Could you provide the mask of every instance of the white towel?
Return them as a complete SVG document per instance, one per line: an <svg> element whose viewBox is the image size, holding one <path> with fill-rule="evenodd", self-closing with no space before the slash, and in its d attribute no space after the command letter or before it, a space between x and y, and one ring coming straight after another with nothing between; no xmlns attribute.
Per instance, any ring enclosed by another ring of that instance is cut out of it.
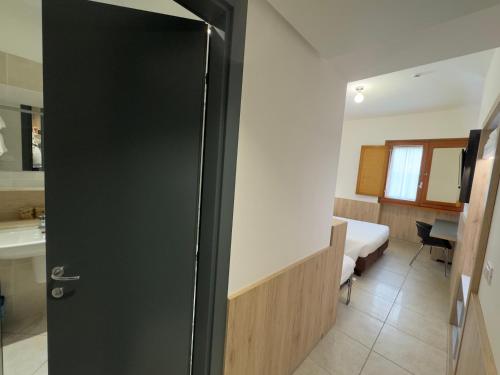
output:
<svg viewBox="0 0 500 375"><path fill-rule="evenodd" d="M0 156L1 156L8 151L8 150L5 144L2 134L0 134Z"/></svg>

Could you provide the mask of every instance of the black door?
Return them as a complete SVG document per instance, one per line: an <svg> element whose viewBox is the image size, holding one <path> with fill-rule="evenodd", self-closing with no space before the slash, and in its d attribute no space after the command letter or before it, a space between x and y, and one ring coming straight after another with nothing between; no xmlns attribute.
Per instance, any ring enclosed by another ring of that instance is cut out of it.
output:
<svg viewBox="0 0 500 375"><path fill-rule="evenodd" d="M191 354L201 157L203 133L203 103L206 60L207 26L200 22L80 0L43 0L43 17L47 234L48 311L49 375L188 374ZM61 278L79 275L80 280L66 281Z"/></svg>

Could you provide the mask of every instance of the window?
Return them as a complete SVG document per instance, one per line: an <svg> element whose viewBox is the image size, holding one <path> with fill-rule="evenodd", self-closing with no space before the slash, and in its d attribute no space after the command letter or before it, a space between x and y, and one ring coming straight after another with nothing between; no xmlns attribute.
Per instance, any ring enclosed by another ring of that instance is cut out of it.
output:
<svg viewBox="0 0 500 375"><path fill-rule="evenodd" d="M416 201L420 180L421 166L424 147L421 145L417 146L396 146L392 148L388 170L387 177L385 197L392 199L408 201Z"/></svg>
<svg viewBox="0 0 500 375"><path fill-rule="evenodd" d="M384 178L385 186L378 200L382 203L400 204L435 209L453 211L462 211L463 205L459 200L461 185L462 159L463 150L467 145L468 139L452 139L417 140L399 141L387 141L385 146L390 154L386 165Z"/></svg>

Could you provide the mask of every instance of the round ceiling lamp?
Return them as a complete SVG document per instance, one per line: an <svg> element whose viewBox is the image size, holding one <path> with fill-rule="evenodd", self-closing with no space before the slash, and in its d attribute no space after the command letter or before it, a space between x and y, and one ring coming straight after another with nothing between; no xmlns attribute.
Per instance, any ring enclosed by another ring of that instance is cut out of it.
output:
<svg viewBox="0 0 500 375"><path fill-rule="evenodd" d="M363 86L359 86L355 89L357 93L354 98L355 103L361 103L364 101L364 97L363 92L364 88Z"/></svg>

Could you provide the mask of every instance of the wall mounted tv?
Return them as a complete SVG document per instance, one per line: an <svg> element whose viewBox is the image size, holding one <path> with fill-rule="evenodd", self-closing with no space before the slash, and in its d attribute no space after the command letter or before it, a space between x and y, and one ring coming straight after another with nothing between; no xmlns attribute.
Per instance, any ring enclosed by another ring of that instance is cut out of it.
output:
<svg viewBox="0 0 500 375"><path fill-rule="evenodd" d="M460 196L460 202L465 203L469 203L472 187L473 182L476 163L480 140L481 134L481 130L471 130L470 133L467 149L463 151L462 160L462 180Z"/></svg>

